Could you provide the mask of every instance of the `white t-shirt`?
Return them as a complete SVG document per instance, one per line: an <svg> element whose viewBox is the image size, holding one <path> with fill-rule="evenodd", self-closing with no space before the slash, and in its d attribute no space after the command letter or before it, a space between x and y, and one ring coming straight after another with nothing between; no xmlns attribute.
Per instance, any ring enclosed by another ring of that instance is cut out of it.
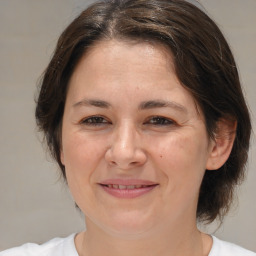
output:
<svg viewBox="0 0 256 256"><path fill-rule="evenodd" d="M79 256L76 250L74 241L75 233L65 238L55 238L41 245L30 243L25 244L19 247L17 247L0 252L0 256ZM219 240L217 237L212 236L213 240L213 245L211 250L208 256L256 256L256 253L247 250L234 244Z"/></svg>

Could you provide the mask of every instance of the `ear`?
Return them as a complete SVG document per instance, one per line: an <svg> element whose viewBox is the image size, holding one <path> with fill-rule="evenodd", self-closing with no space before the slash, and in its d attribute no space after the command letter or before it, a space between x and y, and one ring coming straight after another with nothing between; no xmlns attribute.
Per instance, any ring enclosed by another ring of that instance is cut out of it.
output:
<svg viewBox="0 0 256 256"><path fill-rule="evenodd" d="M230 154L233 146L236 134L236 132L237 122L233 120L221 119L217 122L216 132L215 133L214 139L211 140L210 150L209 153L209 157L207 161L206 169L209 170L216 170L223 166L229 157Z"/></svg>
<svg viewBox="0 0 256 256"><path fill-rule="evenodd" d="M60 154L60 159L63 166L65 166L64 154L62 149L61 147Z"/></svg>

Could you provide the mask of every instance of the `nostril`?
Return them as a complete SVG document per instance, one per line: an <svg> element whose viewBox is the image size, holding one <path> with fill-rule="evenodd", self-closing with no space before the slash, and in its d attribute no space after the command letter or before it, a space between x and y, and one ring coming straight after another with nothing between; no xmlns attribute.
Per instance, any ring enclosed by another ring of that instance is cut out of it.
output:
<svg viewBox="0 0 256 256"><path fill-rule="evenodd" d="M116 162L114 161L110 161L111 166L112 165L116 165Z"/></svg>

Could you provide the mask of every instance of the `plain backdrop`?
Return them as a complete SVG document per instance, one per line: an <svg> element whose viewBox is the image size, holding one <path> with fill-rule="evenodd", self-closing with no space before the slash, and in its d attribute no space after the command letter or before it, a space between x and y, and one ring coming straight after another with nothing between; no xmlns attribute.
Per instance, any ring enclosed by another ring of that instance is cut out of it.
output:
<svg viewBox="0 0 256 256"><path fill-rule="evenodd" d="M64 236L84 229L84 220L82 214L77 210L65 184L59 178L59 172L57 167L45 152L40 142L41 138L36 130L34 116L36 88L39 78L48 63L58 37L62 31L90 2L79 0L0 0L0 250L27 242L41 243L57 236ZM255 128L256 99L256 0L200 0L206 11L217 23L226 36L234 53L238 66L243 86L251 111L253 122ZM246 182L238 190L239 199L221 227L217 229L217 225L213 224L208 230L223 239L237 243L249 249L256 251L256 171L256 149L255 136L252 141Z"/></svg>

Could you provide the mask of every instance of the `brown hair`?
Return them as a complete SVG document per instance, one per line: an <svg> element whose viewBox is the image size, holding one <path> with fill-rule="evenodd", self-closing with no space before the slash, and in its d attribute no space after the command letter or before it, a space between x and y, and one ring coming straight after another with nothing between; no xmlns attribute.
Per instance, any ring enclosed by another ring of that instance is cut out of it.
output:
<svg viewBox="0 0 256 256"><path fill-rule="evenodd" d="M78 62L87 50L96 42L106 39L135 40L158 42L168 47L172 53L177 76L185 88L191 93L202 110L205 118L206 128L210 137L214 138L214 134L217 122L220 118L236 120L237 124L236 136L231 154L226 162L219 170L205 172L200 191L197 212L198 219L212 222L218 215L221 219L229 209L235 187L243 178L249 145L251 126L248 110L243 95L235 62L227 42L216 24L203 12L192 4L182 0L112 0L110 1L102 1L94 4L80 14L65 30L60 37L54 54L44 74L42 81L36 109L36 118L38 126L44 133L50 152L59 165L65 178L65 169L60 160L61 138L61 127L67 88L71 76Z"/></svg>

